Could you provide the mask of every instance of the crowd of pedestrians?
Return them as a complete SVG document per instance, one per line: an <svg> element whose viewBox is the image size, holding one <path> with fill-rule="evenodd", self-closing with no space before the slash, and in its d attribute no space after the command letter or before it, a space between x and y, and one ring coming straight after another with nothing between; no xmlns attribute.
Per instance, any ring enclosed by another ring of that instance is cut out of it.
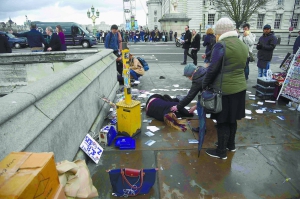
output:
<svg viewBox="0 0 300 199"><path fill-rule="evenodd" d="M173 34L173 30L167 31L165 30L161 31L157 30L159 29L149 31L148 29L143 29L131 31L125 30L121 29L123 30L118 30L121 36L123 42L135 42L133 43L140 42L161 42L173 41L175 37L176 39L177 33ZM104 39L106 36L110 31L106 31L100 30L101 31L97 31L96 36L98 43L104 43L105 41Z"/></svg>

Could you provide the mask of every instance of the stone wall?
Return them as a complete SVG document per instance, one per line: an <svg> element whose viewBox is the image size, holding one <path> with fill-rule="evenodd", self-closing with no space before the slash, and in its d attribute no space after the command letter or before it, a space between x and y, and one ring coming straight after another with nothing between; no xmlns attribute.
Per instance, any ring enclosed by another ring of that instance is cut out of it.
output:
<svg viewBox="0 0 300 199"><path fill-rule="evenodd" d="M75 51L53 52L31 53L18 53L0 54L0 95L4 95L12 92L21 87L26 86L51 74L56 73L70 65L83 59L95 54L100 51L96 50L82 50L80 51Z"/></svg>
<svg viewBox="0 0 300 199"><path fill-rule="evenodd" d="M48 76L1 98L0 99L0 160L13 151L49 152L50 151L54 152L56 161L69 160L73 160L85 135L89 132L91 127L97 127L94 132L99 132L102 123L109 110L109 105L101 100L98 96L105 96L112 100L115 98L115 91L119 88L116 78L115 56L113 55L111 50L102 50L102 51L83 60L75 63L64 69Z"/></svg>

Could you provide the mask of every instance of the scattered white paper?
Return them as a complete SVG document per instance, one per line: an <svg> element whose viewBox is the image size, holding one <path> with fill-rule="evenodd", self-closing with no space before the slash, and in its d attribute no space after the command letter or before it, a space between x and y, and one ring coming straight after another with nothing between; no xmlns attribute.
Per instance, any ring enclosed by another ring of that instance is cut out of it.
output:
<svg viewBox="0 0 300 199"><path fill-rule="evenodd" d="M178 84L174 84L176 85L172 85L177 88L178 87L180 86Z"/></svg>
<svg viewBox="0 0 300 199"><path fill-rule="evenodd" d="M198 140L194 139L188 139L188 142L191 143L198 143Z"/></svg>
<svg viewBox="0 0 300 199"><path fill-rule="evenodd" d="M292 107L290 108L288 109L294 111L297 109Z"/></svg>
<svg viewBox="0 0 300 199"><path fill-rule="evenodd" d="M263 114L264 111L262 110L258 110L260 109L256 110L256 113Z"/></svg>
<svg viewBox="0 0 300 199"><path fill-rule="evenodd" d="M256 100L256 98L254 97L249 97L250 100Z"/></svg>
<svg viewBox="0 0 300 199"><path fill-rule="evenodd" d="M211 116L211 114L206 114L206 118L210 118Z"/></svg>
<svg viewBox="0 0 300 199"><path fill-rule="evenodd" d="M176 118L179 120L183 119L179 117L180 118Z"/></svg>
<svg viewBox="0 0 300 199"><path fill-rule="evenodd" d="M196 100L192 100L191 103L197 103L197 101Z"/></svg>
<svg viewBox="0 0 300 199"><path fill-rule="evenodd" d="M267 103L276 103L276 101L266 100L264 101Z"/></svg>
<svg viewBox="0 0 300 199"><path fill-rule="evenodd" d="M279 118L281 120L285 120L284 116L277 116L277 118Z"/></svg>
<svg viewBox="0 0 300 199"><path fill-rule="evenodd" d="M255 97L255 95L251 94L249 94L249 97Z"/></svg>
<svg viewBox="0 0 300 199"><path fill-rule="evenodd" d="M146 98L147 96L147 94L141 94L137 97L142 98Z"/></svg>
<svg viewBox="0 0 300 199"><path fill-rule="evenodd" d="M143 120L143 123L151 123L153 121L151 120L145 120L147 119Z"/></svg>
<svg viewBox="0 0 300 199"><path fill-rule="evenodd" d="M245 109L245 113L248 114L252 114L252 111L250 110Z"/></svg>
<svg viewBox="0 0 300 199"><path fill-rule="evenodd" d="M140 81L135 80L134 83L135 84L140 84Z"/></svg>
<svg viewBox="0 0 300 199"><path fill-rule="evenodd" d="M217 122L214 118L213 121L214 123L218 123Z"/></svg>
<svg viewBox="0 0 300 199"><path fill-rule="evenodd" d="M108 111L112 112L113 110L113 108L109 108L111 109Z"/></svg>
<svg viewBox="0 0 300 199"><path fill-rule="evenodd" d="M146 106L146 103L141 103L141 106Z"/></svg>
<svg viewBox="0 0 300 199"><path fill-rule="evenodd" d="M156 135L152 133L153 132L147 131L145 134L150 137Z"/></svg>
<svg viewBox="0 0 300 199"><path fill-rule="evenodd" d="M247 93L251 93L251 91L246 91Z"/></svg>
<svg viewBox="0 0 300 199"><path fill-rule="evenodd" d="M189 110L191 108L187 106L183 108L185 108L185 109Z"/></svg>
<svg viewBox="0 0 300 199"><path fill-rule="evenodd" d="M157 128L159 127L153 126L147 126L147 129L153 132L155 132L161 129Z"/></svg>
<svg viewBox="0 0 300 199"><path fill-rule="evenodd" d="M259 105L263 105L263 102L260 101L256 103Z"/></svg>
<svg viewBox="0 0 300 199"><path fill-rule="evenodd" d="M153 145L156 141L152 140L148 140L145 144L149 146Z"/></svg>
<svg viewBox="0 0 300 199"><path fill-rule="evenodd" d="M252 119L252 117L250 116L245 116L245 119Z"/></svg>

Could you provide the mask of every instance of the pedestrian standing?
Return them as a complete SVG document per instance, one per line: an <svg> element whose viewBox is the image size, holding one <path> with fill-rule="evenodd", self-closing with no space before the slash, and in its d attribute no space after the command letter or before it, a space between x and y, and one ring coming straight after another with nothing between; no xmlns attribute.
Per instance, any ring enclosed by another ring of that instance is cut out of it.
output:
<svg viewBox="0 0 300 199"><path fill-rule="evenodd" d="M197 66L197 53L200 49L200 36L201 35L197 34L196 30L192 30L191 46L191 57L193 60L194 65Z"/></svg>
<svg viewBox="0 0 300 199"><path fill-rule="evenodd" d="M48 26L47 28L46 26L46 34L48 35L47 38L47 42L44 48L44 51L60 51L61 49L61 41L59 36L55 33L53 33L53 31L52 27Z"/></svg>
<svg viewBox="0 0 300 199"><path fill-rule="evenodd" d="M176 43L177 40L177 32L174 33L174 39Z"/></svg>
<svg viewBox="0 0 300 199"><path fill-rule="evenodd" d="M144 35L145 37L145 31L142 29L141 28L140 35L140 39L143 43L145 40Z"/></svg>
<svg viewBox="0 0 300 199"><path fill-rule="evenodd" d="M203 61L206 63L206 66L207 68L210 62L210 58L212 50L213 47L216 42L216 38L214 34L214 32L212 28L208 28L206 31L206 35L204 39L203 46L206 47L205 54L202 55L202 58L206 60Z"/></svg>
<svg viewBox="0 0 300 199"><path fill-rule="evenodd" d="M11 53L12 51L12 50L9 44L8 39L4 36L6 35L0 34L0 53Z"/></svg>
<svg viewBox="0 0 300 199"><path fill-rule="evenodd" d="M31 49L31 52L43 52L44 50L43 45L46 45L46 43L43 35L37 30L36 29L36 24L32 23L31 24L31 30L27 32L23 33L13 33L11 30L10 33L11 33L18 37L26 37L27 39L28 44Z"/></svg>
<svg viewBox="0 0 300 199"><path fill-rule="evenodd" d="M171 31L170 29L169 34L170 41L172 41L173 33L172 29Z"/></svg>
<svg viewBox="0 0 300 199"><path fill-rule="evenodd" d="M65 41L65 36L63 32L62 27L59 25L56 26L56 31L60 39L61 43L61 51L67 51L67 49ZM98 31L97 34L99 33Z"/></svg>
<svg viewBox="0 0 300 199"><path fill-rule="evenodd" d="M258 62L257 60L258 73L258 77L266 77L267 75L267 71L270 67L270 62L272 58L273 54L273 52L277 44L277 39L275 36L273 31L271 31L271 26L268 24L264 26L263 31L263 35L260 37L256 47L257 51L258 50L257 54ZM256 85L252 87L256 89Z"/></svg>
<svg viewBox="0 0 300 199"><path fill-rule="evenodd" d="M235 136L237 128L237 121L245 117L245 100L247 87L245 77L244 75L245 61L248 55L248 48L238 37L238 35L234 28L233 22L228 18L220 18L215 25L215 33L222 36L219 37L220 42L215 43L211 56L211 62L207 68L207 72L202 85L203 89L211 86L212 89L219 90L221 86L222 96L222 111L215 114L211 113L211 119L215 119L217 122L217 131L218 141L216 149L207 149L206 152L211 157L223 159L227 159L227 149L233 152L236 150L235 145ZM221 69L224 57L224 63L223 70ZM222 45L224 41L225 45Z"/></svg>
<svg viewBox="0 0 300 199"><path fill-rule="evenodd" d="M300 46L300 31L298 31L298 36L295 41L293 47L293 54L297 54L296 53L298 50Z"/></svg>
<svg viewBox="0 0 300 199"><path fill-rule="evenodd" d="M245 76L246 80L248 80L249 72L250 71L249 67L250 57L250 53L252 54L254 43L255 45L255 34L251 33L250 30L250 24L246 23L242 26L244 31L243 35L240 36L239 39L244 42L247 46L249 50L249 53L246 62L246 66L244 72L245 70Z"/></svg>
<svg viewBox="0 0 300 199"><path fill-rule="evenodd" d="M180 64L182 65L186 65L187 61L187 56L191 43L191 33L189 29L189 27L187 24L185 27L185 31L186 31L184 36L183 47L182 47L184 50L184 61Z"/></svg>

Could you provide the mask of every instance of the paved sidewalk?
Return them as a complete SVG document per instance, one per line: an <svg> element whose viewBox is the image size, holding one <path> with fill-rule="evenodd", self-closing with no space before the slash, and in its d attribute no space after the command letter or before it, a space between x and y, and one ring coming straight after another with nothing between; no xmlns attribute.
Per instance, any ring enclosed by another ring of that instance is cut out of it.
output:
<svg viewBox="0 0 300 199"><path fill-rule="evenodd" d="M252 104L262 100L250 100L247 93L246 108L252 111L253 120L242 119L238 124L236 139L237 152L228 152L228 160L223 160L212 158L205 154L206 149L214 146L217 136L215 125L211 119L207 119L207 131L200 157L197 157L197 144L189 144L187 139L194 139L192 131L179 132L161 122L154 120L148 125L157 126L161 129L152 138L145 135L147 123L142 123L142 133L136 136L136 150L128 151L121 151L112 147L106 147L99 164L95 165L91 160L87 162L95 185L98 190L100 199L113 198L109 177L105 170L117 168L158 168L156 182L149 194L135 197L149 199L175 199L220 198L254 199L263 198L300 198L300 116L299 112L289 110L286 106L287 101L280 99L276 104L264 103L264 107L275 109L282 109L282 113L271 113L257 114ZM141 78L141 82L136 88L141 90L166 89L170 91L152 91L171 95L186 94L186 91L172 91L172 89L189 89L191 84L190 80L182 76L184 66L177 63L170 63L166 64L150 64L150 70ZM255 90L251 87L256 83L257 67L251 63L247 90L255 94ZM191 120L192 126L197 127L197 115ZM148 146L144 143L151 139L156 141L152 146ZM151 119L146 116L143 109L142 119ZM280 120L276 116L284 116L286 120ZM163 75L166 79L158 79ZM176 83L180 87L173 87Z"/></svg>

